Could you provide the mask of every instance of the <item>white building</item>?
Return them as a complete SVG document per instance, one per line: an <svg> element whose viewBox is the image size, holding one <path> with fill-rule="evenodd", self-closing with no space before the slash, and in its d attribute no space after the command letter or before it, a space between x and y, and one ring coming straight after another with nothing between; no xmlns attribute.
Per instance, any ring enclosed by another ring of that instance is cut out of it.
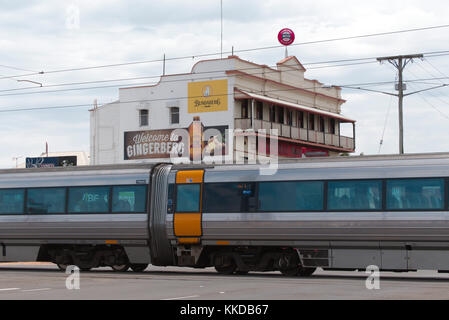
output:
<svg viewBox="0 0 449 320"><path fill-rule="evenodd" d="M341 115L341 105L346 101L341 98L341 89L337 87L324 87L320 82L304 78L305 69L295 57L289 57L277 63L277 67L273 68L243 60L235 55L224 59L204 60L197 63L193 66L191 73L161 76L160 82L156 85L123 88L119 89L119 97L117 101L90 110L91 164L99 164L148 161L167 161L171 152L180 152L198 147L204 150L212 145L227 144L227 154L235 157L234 151L239 151L242 158L261 153L261 142L251 138L252 136L272 138L271 129L278 129L278 157L300 157L306 154L334 155L344 152L353 152L355 148L355 121ZM188 139L190 131L186 131L187 139L179 140L173 130L191 128L190 134L192 138L192 125L201 128L201 146L192 146ZM250 129L238 138L230 138L224 135L226 129ZM340 123L352 124L353 137L341 136ZM267 135L260 133L259 129L267 129ZM225 152L225 148L215 147L215 153L219 149ZM181 150L182 142L185 142L185 149Z"/></svg>

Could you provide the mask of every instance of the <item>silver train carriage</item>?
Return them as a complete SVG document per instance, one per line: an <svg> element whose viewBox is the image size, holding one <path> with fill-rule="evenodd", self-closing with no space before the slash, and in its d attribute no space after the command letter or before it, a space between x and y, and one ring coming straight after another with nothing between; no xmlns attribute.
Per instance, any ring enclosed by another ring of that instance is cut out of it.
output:
<svg viewBox="0 0 449 320"><path fill-rule="evenodd" d="M161 266L215 267L218 272L226 274L278 270L287 275L310 276L317 267L340 270L364 269L372 264L382 270L405 271L428 269L444 272L449 271L449 154L419 154L402 156L374 156L304 159L280 163L273 174L264 174L259 165L209 165L136 164L44 169L22 169L0 170L0 261L51 261L63 269L70 264L77 265L83 270L107 265L118 271L128 270L142 271L150 264Z"/></svg>

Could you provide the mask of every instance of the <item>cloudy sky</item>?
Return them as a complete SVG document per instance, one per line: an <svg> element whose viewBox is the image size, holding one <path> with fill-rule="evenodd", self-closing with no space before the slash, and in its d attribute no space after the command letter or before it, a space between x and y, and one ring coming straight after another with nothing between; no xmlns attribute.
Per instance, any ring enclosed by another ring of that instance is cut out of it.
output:
<svg viewBox="0 0 449 320"><path fill-rule="evenodd" d="M54 71L138 61L159 60L165 54L167 58L190 56L220 52L220 0L183 1L179 0L150 1L88 0L61 1L51 0L19 2L0 0L0 168L14 167L13 157L37 156L44 151L46 141L51 151L89 151L89 110L95 98L101 104L113 101L119 96L117 88L135 84L148 84L156 82L162 71L162 63L156 62L94 69L59 72ZM372 63L335 67L335 63L313 64L318 62L421 53L426 53L424 60L417 59L406 67L404 74L406 80L442 78L409 83L407 93L449 83L449 54L430 54L449 50L449 28L439 28L420 31L302 45L306 42L444 25L449 24L449 6L444 0L412 1L347 1L343 2L318 0L287 1L223 0L223 51L230 51L232 46L240 57L254 62L273 66L284 56L284 49L277 47L277 32L284 27L292 28L296 35L295 46L289 47L289 54L297 56L307 69L306 77L331 85L345 85L395 81L396 69L387 63L381 65L373 59L360 61ZM342 109L342 113L357 120L357 153L378 154L380 138L385 137L380 153L396 153L398 149L398 132L397 99L384 94L343 88L343 98L347 100ZM449 86L412 95L404 99L405 151L409 153L449 151L449 140L446 136L449 128ZM167 73L189 72L198 57L167 62ZM364 88L389 92L395 92L392 83L384 85L371 85ZM23 110L13 112L9 110L75 105L79 107L44 110ZM272 46L276 48L241 52L239 50ZM77 85L72 83L108 81ZM42 88L30 81L42 83ZM148 77L131 81L126 79Z"/></svg>

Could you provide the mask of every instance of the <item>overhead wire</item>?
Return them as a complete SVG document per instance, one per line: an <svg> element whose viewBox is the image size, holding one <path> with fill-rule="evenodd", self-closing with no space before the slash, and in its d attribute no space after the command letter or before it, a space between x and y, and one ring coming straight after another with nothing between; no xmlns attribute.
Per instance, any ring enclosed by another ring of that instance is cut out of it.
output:
<svg viewBox="0 0 449 320"><path fill-rule="evenodd" d="M47 107L35 107L29 108L15 107L10 107L0 108L0 112L7 112L26 111L35 110L56 109L78 107L82 107L91 106L94 104L90 103L88 104L66 105L61 106ZM177 97L170 96L170 97L150 99L143 99L124 101L115 101L122 104L134 103L149 102L163 101L180 100L186 100L194 98L199 98L203 96ZM308 90L317 89L314 85L313 87L309 87L303 88L298 87L285 89L267 90L257 93L265 93L284 92L302 90ZM344 101L340 98L328 96L330 97L328 98ZM230 93L227 93L226 96L233 96L234 92ZM311 90L310 94L320 94L320 92L312 92ZM211 95L208 97L224 96L222 95ZM298 104L302 103L298 100L296 100Z"/></svg>
<svg viewBox="0 0 449 320"><path fill-rule="evenodd" d="M449 120L449 116L443 112L433 104L425 98L421 92L418 92L419 97L442 116L448 120ZM410 86L413 88L413 85Z"/></svg>
<svg viewBox="0 0 449 320"><path fill-rule="evenodd" d="M28 111L33 110L37 110L69 108L85 106L92 106L92 104L83 104L81 105L72 105L49 107L35 107L29 108L15 107L7 107L4 109L0 109L0 112ZM380 81L378 82L361 83L341 84L335 85L332 87L338 87L352 89L361 89L363 90L362 86L370 86L383 85L388 84L395 83L395 81ZM142 99L130 101L120 101L120 103L150 102L176 100L184 99L188 99L190 97L175 97L171 96L171 97L155 99ZM314 90L318 87L314 86L309 87L298 87L286 89L268 90L263 91L262 93L283 92L287 91L308 90ZM56 90L53 92L76 90L78 89L64 89L62 90ZM104 88L102 87L90 87L88 88L78 88L79 90L83 89L98 88ZM310 94L315 94L319 92L317 92L311 91ZM178 81L186 81L186 79L179 79ZM37 92L31 92L34 93L43 93L39 91ZM232 95L235 93L230 93L227 95ZM360 86L358 88L353 86ZM103 86L106 87L112 87L110 86ZM21 95L26 93L20 93ZM409 80L412 81L417 81L415 80ZM10 95L15 95L13 94L7 94ZM407 80L403 82L407 82ZM46 91L47 93L50 91Z"/></svg>
<svg viewBox="0 0 449 320"><path fill-rule="evenodd" d="M425 98L423 93L421 92L417 92L417 93L421 99L425 101L428 105L438 112L440 115L449 120L449 116L443 112L433 104ZM449 103L432 94L431 92L427 91L427 95L428 94L436 98L442 102L446 104L449 104ZM411 74L412 76L416 77L418 76L408 69L407 68L407 73ZM413 83L409 84L411 88L415 88L415 85L417 84L411 84ZM414 91L420 91L418 90L414 89L416 90Z"/></svg>
<svg viewBox="0 0 449 320"><path fill-rule="evenodd" d="M105 68L139 64L150 63L197 58L211 56L219 56L224 54L256 51L279 48L283 48L282 44L274 46L270 46L237 50L229 51L225 52L209 53L167 58L147 60L130 62L112 64L93 66L73 68L35 72L29 74L6 76L12 78L42 74L47 74L64 72L88 70L91 69ZM303 42L293 44L289 46L299 46L313 44L346 40L379 36L382 36L396 34L411 32L422 31L449 27L449 25L440 25L438 26L434 26L410 29L401 30L369 34L335 38ZM0 80L6 78L0 76ZM440 51L442 53L448 51Z"/></svg>
<svg viewBox="0 0 449 320"><path fill-rule="evenodd" d="M28 92L10 93L0 94L0 97L9 96L52 93L58 92L83 90L121 87L125 88L128 86L153 86L157 84L153 82L144 82L142 83L123 83L114 85L86 87L66 89L57 90L37 91ZM41 87L31 87L0 90L0 92L8 92L28 89L40 90L44 88L66 86L71 86L95 83L113 82L127 80L135 80L144 79L161 78L161 76L138 77L134 78L109 80L72 83L49 85L44 85ZM247 73L252 76L261 76L272 73L278 73L278 70L268 71L262 71L255 73ZM196 77L191 80L206 80L219 79L223 78L223 75L213 77L209 76L201 77ZM185 78L180 79L164 80L164 83L185 82ZM223 71L212 71L208 72L195 73L191 75L206 74L215 74ZM282 72L294 72L302 69L290 69ZM246 69L235 69L227 71L240 71ZM370 83L367 85L379 85L379 83ZM247 68L250 69L260 69L260 67L256 68ZM360 84L364 86L368 84ZM233 76L239 76L238 74Z"/></svg>
<svg viewBox="0 0 449 320"><path fill-rule="evenodd" d="M438 96L437 96L431 92L427 92L428 94L444 103L445 104L449 105L449 102L445 100ZM417 66L421 68L425 72L434 77L436 76L430 72L419 63L416 63ZM407 70L408 72L416 78L418 76L415 74L409 70ZM444 85L446 84L443 81L439 80L440 83Z"/></svg>
<svg viewBox="0 0 449 320"><path fill-rule="evenodd" d="M116 79L101 80L82 82L78 82L58 84L44 85L37 87L35 86L23 88L17 88L0 90L0 93L27 90L40 90L38 91L0 94L0 96L11 96L35 94L45 93L49 93L95 89L132 86L149 86L156 85L158 82L130 83L121 83L116 85L85 87L68 89L40 91L45 88L67 86L75 86L87 84L113 82L134 80L163 78L161 77L179 76L177 75L169 75L165 76L157 75L152 76L128 78ZM230 70L222 70L206 71L193 73L190 75L207 74L214 74L226 71L244 71L257 69L260 70L262 66L245 68ZM375 61L369 62L350 64L309 68L309 69L346 66L351 65L365 64L378 63ZM278 70L267 71L263 70L257 73L250 73L250 75L263 75L273 73L278 73ZM201 78L195 78L195 80L209 80L221 78L222 76L213 77L208 76ZM449 79L449 77L438 77L434 78L426 78L421 80L436 80ZM187 81L185 79L177 79L175 80L164 80L164 83ZM358 84L359 86L380 85L383 83L377 82L374 83ZM302 71L302 69L296 68L291 68L291 70L286 70L282 72ZM391 81L387 81L383 82L388 85ZM272 69L275 66L265 66ZM181 74L185 76L190 74ZM410 80L414 82L419 80Z"/></svg>

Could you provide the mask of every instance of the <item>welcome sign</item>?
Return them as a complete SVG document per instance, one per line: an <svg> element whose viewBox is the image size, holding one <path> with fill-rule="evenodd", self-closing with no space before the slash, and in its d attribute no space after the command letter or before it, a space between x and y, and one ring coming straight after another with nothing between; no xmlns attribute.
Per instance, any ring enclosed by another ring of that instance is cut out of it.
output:
<svg viewBox="0 0 449 320"><path fill-rule="evenodd" d="M225 79L223 80L206 81L196 82L192 82L188 83L188 113L212 112L219 111L228 111L228 99L227 80Z"/></svg>
<svg viewBox="0 0 449 320"><path fill-rule="evenodd" d="M178 138L172 135L173 129L168 129L166 130L136 131L132 132L125 132L124 135L124 160L131 160L151 158L169 158L171 153L182 153L185 147L183 142L178 142Z"/></svg>
<svg viewBox="0 0 449 320"><path fill-rule="evenodd" d="M183 142L180 136L174 133L175 129L163 129L161 130L133 131L129 132L124 132L124 160L132 160L158 158L170 158L171 155L182 155L185 150L189 152L189 141ZM201 150L206 152L209 155L227 154L227 140L226 131L229 126L216 126L212 127L205 127L201 132ZM184 131L187 137L189 134L188 128L179 128Z"/></svg>

